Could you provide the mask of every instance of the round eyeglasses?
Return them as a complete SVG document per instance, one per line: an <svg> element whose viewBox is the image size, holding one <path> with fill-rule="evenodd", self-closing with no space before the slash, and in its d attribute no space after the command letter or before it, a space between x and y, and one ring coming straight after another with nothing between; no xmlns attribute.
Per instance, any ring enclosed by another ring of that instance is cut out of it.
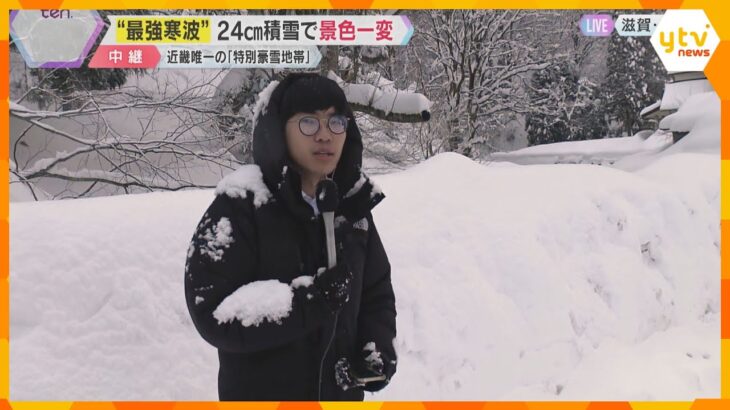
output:
<svg viewBox="0 0 730 410"><path fill-rule="evenodd" d="M320 121L325 118L320 119L319 117L309 115L299 118L298 123L300 132L307 136L314 136L320 129ZM334 134L342 134L346 132L349 118L346 115L336 114L327 118L327 128ZM297 120L289 120L293 122Z"/></svg>

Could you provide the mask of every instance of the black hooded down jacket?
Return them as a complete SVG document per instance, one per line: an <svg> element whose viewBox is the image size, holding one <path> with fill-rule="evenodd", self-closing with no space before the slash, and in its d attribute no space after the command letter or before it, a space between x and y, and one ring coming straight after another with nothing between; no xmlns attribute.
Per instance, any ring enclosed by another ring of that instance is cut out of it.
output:
<svg viewBox="0 0 730 410"><path fill-rule="evenodd" d="M245 165L219 182L215 198L198 225L188 252L185 277L185 290L187 306L196 329L205 340L218 349L220 367L218 381L220 400L260 400L273 401L296 400L363 400L364 392L359 388L341 389L335 381L335 363L344 356L356 361L366 343L374 342L383 359L395 369L396 357L392 342L396 333L395 300L391 284L389 263L370 212L384 197L360 170L362 151L361 135L355 121L349 122L343 153L334 174L340 193L339 207L336 213L336 238L341 254L354 276L349 300L339 313L335 329L335 317L307 276L315 275L318 268L326 266L323 222L302 198L300 178L291 165L278 109L282 93L297 76L290 76L277 85L271 95L267 106L258 117L254 133L254 165ZM273 295L255 294L253 287L271 279L282 291L275 296L287 295L288 285L292 300L288 311L256 320L254 307ZM227 322L221 304L238 289L249 290L250 306L239 307L238 319L230 320L230 307Z"/></svg>

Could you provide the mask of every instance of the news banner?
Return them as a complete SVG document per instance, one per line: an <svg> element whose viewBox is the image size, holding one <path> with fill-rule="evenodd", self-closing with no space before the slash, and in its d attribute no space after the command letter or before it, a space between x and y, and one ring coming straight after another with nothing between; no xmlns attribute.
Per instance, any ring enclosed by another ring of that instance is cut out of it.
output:
<svg viewBox="0 0 730 410"><path fill-rule="evenodd" d="M64 10L54 14L46 10L22 10L11 15L11 25L16 36L42 38L45 44L41 53L25 50L31 65L42 67L62 66L70 68L81 66L87 53L93 54L87 66L95 68L312 68L318 65L322 56L318 47L328 45L350 45L383 46L406 45L413 34L413 28L407 16L367 15L339 16L273 16L269 15L249 16L108 16L108 28L97 46L93 47L106 24L95 10ZM44 31L52 32L62 26L69 37L45 36ZM85 45L84 50L74 50L69 44ZM58 43L57 47L49 47L47 43L55 38ZM32 41L24 43L30 49Z"/></svg>

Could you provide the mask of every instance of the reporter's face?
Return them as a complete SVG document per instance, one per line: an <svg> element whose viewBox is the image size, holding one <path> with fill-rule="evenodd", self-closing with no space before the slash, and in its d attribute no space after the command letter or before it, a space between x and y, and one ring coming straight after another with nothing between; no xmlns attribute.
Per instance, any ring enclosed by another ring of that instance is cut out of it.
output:
<svg viewBox="0 0 730 410"><path fill-rule="evenodd" d="M310 178L318 180L334 171L341 156L346 137L347 119L342 116L336 115L334 107L328 109L316 111L315 113L297 113L288 120L285 127L286 142L291 157L298 166L303 178Z"/></svg>

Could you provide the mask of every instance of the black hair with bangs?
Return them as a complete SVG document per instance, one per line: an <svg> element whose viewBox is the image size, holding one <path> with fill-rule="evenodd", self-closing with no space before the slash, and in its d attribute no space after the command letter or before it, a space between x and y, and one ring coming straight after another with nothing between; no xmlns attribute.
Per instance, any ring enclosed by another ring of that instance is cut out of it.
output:
<svg viewBox="0 0 730 410"><path fill-rule="evenodd" d="M295 75L299 77L292 82L283 95L280 107L280 113L283 120L287 120L297 113L314 113L319 110L324 110L334 106L335 113L350 116L351 110L341 87L334 81L328 78L315 73L296 73L291 75Z"/></svg>

